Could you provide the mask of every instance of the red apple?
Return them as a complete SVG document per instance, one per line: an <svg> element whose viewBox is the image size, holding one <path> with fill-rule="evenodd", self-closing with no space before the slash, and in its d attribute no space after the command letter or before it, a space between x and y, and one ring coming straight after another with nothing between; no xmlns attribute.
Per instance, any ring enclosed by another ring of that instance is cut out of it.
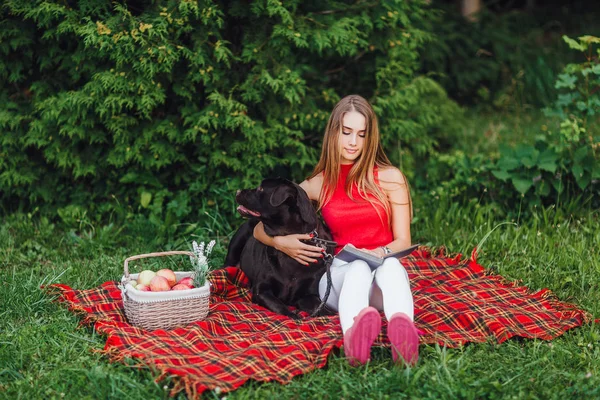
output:
<svg viewBox="0 0 600 400"><path fill-rule="evenodd" d="M192 277L184 277L186 278L182 278L178 283L179 284L183 284L188 286L191 288L195 287L194 286L193 279Z"/></svg>
<svg viewBox="0 0 600 400"><path fill-rule="evenodd" d="M175 274L172 270L168 269L162 269L156 272L156 276L161 276L167 279L169 286L170 287L174 286L177 283L177 279Z"/></svg>
<svg viewBox="0 0 600 400"><path fill-rule="evenodd" d="M170 290L170 286L167 279L161 276L155 276L150 283L150 287L151 291L155 292L162 291L166 291Z"/></svg>
<svg viewBox="0 0 600 400"><path fill-rule="evenodd" d="M170 289L173 290L186 290L191 289L193 288L189 286L184 284L179 283L177 284Z"/></svg>
<svg viewBox="0 0 600 400"><path fill-rule="evenodd" d="M150 291L150 287L147 286L142 284L138 284L136 287L137 290L144 291Z"/></svg>

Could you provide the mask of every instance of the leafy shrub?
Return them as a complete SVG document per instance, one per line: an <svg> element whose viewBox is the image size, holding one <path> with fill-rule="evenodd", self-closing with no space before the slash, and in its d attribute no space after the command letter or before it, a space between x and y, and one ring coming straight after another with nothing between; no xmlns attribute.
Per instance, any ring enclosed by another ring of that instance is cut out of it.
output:
<svg viewBox="0 0 600 400"><path fill-rule="evenodd" d="M154 224L171 233L182 221L197 218L227 197L233 198L234 189L256 185L266 175L281 175L302 180L316 161L326 120L333 105L344 95L357 92L370 99L380 115L384 146L395 149L402 140L405 154L429 154L440 142L451 141L452 131L447 129L459 110L434 80L416 76L418 50L432 36L423 29L430 14L425 1L360 3L349 5L337 2L219 1L111 2L92 0L54 3L7 0L0 9L0 80L0 122L2 153L0 160L0 205L5 212L40 207L42 214L60 211L61 218L72 219L85 212L90 219L129 218L140 212L149 215ZM392 158L399 164L400 152L391 152ZM223 212L234 215L230 206Z"/></svg>
<svg viewBox="0 0 600 400"><path fill-rule="evenodd" d="M594 207L600 206L600 138L598 126L600 111L600 63L598 57L600 53L600 39L592 36L583 36L576 40L564 37L570 48L580 51L584 56L585 62L567 65L556 81L556 89L560 92L553 106L544 110L549 119L548 125L557 120L558 133L546 127L537 137L534 144L521 143L515 147L501 145L497 156L493 159L479 155L468 155L461 151L438 157L427 166L427 176L433 183L434 193L441 193L454 198L463 196L484 198L497 202L510 209L519 204L532 205L553 204L559 202L560 198L589 197Z"/></svg>
<svg viewBox="0 0 600 400"><path fill-rule="evenodd" d="M492 174L502 180L510 179L518 192L525 194L534 185L536 195L541 198L550 196L553 190L559 195L573 180L583 193L587 190L600 195L600 189L596 184L600 176L600 137L595 137L599 132L595 125L600 119L600 62L598 58L600 54L600 39L592 36L583 36L577 41L565 36L564 39L570 47L583 53L585 61L579 64L568 64L558 78L555 87L562 92L552 107L545 110L547 116L556 116L562 119L559 134L542 136L535 146L522 145L514 149L505 148L501 150L501 157Z"/></svg>

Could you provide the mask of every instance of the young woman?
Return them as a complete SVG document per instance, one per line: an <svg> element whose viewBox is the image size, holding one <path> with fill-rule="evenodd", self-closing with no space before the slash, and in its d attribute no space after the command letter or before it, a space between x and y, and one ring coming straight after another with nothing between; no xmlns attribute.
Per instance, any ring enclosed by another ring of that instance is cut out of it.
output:
<svg viewBox="0 0 600 400"><path fill-rule="evenodd" d="M334 107L326 128L320 159L311 176L300 184L311 199L317 201L323 217L338 245L336 253L347 243L380 256L409 247L411 243L410 228L412 205L406 178L397 168L393 167L381 147L377 119L372 107L365 99L357 95L351 95L344 98ZM378 310L383 310L388 321L387 335L391 343L394 361L402 360L412 366L418 360L418 334L413 322L414 306L407 273L397 258L390 258L374 271L361 259L348 263L334 259L331 269L333 284L327 304L339 312L345 352L352 366L369 361L371 346L381 331L381 319ZM276 237L267 236L260 222L254 230L254 236L263 243L276 248L306 266L322 256L321 248L300 242L311 238L308 233ZM321 278L319 292L323 299L327 286L326 274Z"/></svg>

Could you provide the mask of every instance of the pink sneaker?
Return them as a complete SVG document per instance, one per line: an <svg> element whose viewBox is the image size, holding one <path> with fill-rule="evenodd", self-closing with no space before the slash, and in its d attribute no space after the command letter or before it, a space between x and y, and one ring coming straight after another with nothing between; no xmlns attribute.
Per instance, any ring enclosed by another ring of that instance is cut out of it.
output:
<svg viewBox="0 0 600 400"><path fill-rule="evenodd" d="M366 363L370 358L370 351L373 343L379 334L381 329L381 318L379 313L374 307L365 307L354 319L354 324L348 329L344 335L344 350L350 365L355 366Z"/></svg>
<svg viewBox="0 0 600 400"><path fill-rule="evenodd" d="M398 362L399 358L411 366L413 366L418 362L419 339L418 332L412 320L404 313L398 312L393 315L388 322L387 333L388 337L391 343L392 353L394 362Z"/></svg>

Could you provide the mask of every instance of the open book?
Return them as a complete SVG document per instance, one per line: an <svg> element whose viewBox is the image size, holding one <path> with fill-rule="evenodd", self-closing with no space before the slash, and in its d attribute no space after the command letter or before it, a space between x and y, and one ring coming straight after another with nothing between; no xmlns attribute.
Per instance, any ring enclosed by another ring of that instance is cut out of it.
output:
<svg viewBox="0 0 600 400"><path fill-rule="evenodd" d="M373 270L380 266L386 258L400 258L408 255L420 246L420 244L416 244L400 251L387 254L382 257L379 257L373 254L358 249L352 245L349 244L344 246L340 252L335 256L336 258L346 262L351 262L360 259L365 261L370 267Z"/></svg>

